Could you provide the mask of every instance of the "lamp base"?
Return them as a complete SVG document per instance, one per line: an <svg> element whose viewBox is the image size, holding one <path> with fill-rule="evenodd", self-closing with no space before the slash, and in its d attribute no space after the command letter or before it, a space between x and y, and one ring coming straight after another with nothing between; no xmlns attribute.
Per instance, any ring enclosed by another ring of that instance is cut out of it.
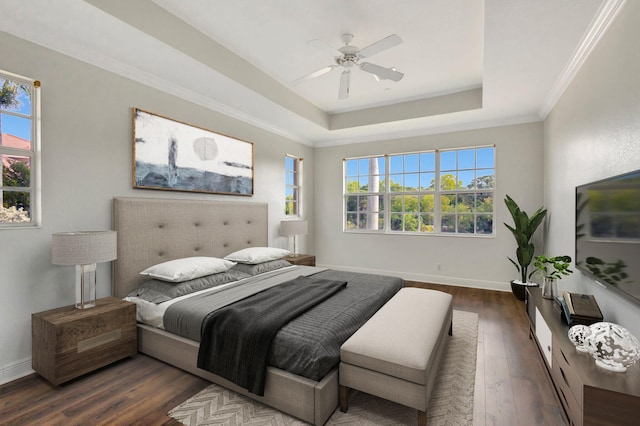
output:
<svg viewBox="0 0 640 426"><path fill-rule="evenodd" d="M76 265L76 302L75 307L79 309L86 309L96 307L96 263L91 263L93 264Z"/></svg>

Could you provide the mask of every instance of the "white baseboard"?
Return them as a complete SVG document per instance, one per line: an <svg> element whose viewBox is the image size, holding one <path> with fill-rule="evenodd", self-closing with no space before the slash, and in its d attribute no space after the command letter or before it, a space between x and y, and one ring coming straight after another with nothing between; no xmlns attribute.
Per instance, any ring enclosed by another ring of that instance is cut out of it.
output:
<svg viewBox="0 0 640 426"><path fill-rule="evenodd" d="M439 284L475 288L499 291L511 292L510 282L500 282L443 276L437 276L402 272L400 271L382 270L367 268L355 268L342 265L337 265L317 264L316 266L325 268L355 272L373 274L397 276L409 281L413 281L437 284Z"/></svg>
<svg viewBox="0 0 640 426"><path fill-rule="evenodd" d="M30 357L25 359L13 362L2 366L0 370L0 385L4 384L28 375L35 373L35 371L31 368L32 364L32 360Z"/></svg>

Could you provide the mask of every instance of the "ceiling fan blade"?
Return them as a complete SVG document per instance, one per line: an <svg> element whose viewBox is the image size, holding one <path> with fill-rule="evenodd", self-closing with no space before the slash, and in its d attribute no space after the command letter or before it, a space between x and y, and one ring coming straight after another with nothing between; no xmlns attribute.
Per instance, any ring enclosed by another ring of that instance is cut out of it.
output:
<svg viewBox="0 0 640 426"><path fill-rule="evenodd" d="M295 80L290 84L294 85L294 86L304 82L320 76L325 74L329 72L333 69L337 67L337 65L330 65L299 78Z"/></svg>
<svg viewBox="0 0 640 426"><path fill-rule="evenodd" d="M339 94L338 95L339 99L344 99L348 98L349 94L350 84L350 70L346 70L342 72L340 82L339 90Z"/></svg>
<svg viewBox="0 0 640 426"><path fill-rule="evenodd" d="M398 45L402 43L402 39L396 34L392 34L360 50L358 55L362 58L370 57L371 56L382 51Z"/></svg>
<svg viewBox="0 0 640 426"><path fill-rule="evenodd" d="M364 62L359 65L362 70L368 72L372 74L381 80L391 80L397 82L401 80L404 76L404 74L392 68L387 68L366 62Z"/></svg>
<svg viewBox="0 0 640 426"><path fill-rule="evenodd" d="M339 57L343 55L339 50L332 47L327 44L321 40L317 39L314 39L307 42L307 45L314 46L314 47L323 51L329 54L334 57Z"/></svg>

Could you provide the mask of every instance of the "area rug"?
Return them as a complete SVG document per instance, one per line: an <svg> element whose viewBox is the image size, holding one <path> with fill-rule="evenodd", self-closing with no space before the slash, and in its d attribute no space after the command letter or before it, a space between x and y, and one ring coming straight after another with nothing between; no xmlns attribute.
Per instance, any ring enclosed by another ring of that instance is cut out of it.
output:
<svg viewBox="0 0 640 426"><path fill-rule="evenodd" d="M453 335L443 357L442 363L429 404L427 412L427 425L469 425L473 424L474 387L477 351L478 325L478 317L476 313L453 310ZM307 423L217 385L213 384L171 410L168 415L183 424L189 426L220 425L307 425ZM348 413L343 413L337 408L325 425L412 425L416 423L417 414L415 410L360 392L352 392Z"/></svg>

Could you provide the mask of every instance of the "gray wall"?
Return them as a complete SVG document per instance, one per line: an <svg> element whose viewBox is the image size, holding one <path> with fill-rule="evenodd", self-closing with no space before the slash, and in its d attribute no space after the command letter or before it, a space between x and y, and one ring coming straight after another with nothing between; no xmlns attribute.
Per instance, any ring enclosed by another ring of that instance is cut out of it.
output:
<svg viewBox="0 0 640 426"><path fill-rule="evenodd" d="M322 171L322 177L316 180L316 246L317 262L325 266L357 271L399 275L407 279L412 280L510 291L509 281L520 277L506 257L515 254L515 242L511 233L504 227L503 222L512 222L503 200L506 194L512 196L525 211L532 212L543 204L543 179L542 172L543 150L543 123L526 124L378 142L347 145L316 149L316 170ZM496 186L494 228L495 237L468 237L460 236L355 234L342 232L342 158L433 149L475 146L496 145Z"/></svg>
<svg viewBox="0 0 640 426"><path fill-rule="evenodd" d="M162 197L253 201L269 203L270 245L287 248L288 240L278 235L279 221L284 218L284 155L289 154L304 157L305 212L308 219L313 220L314 153L311 148L182 100L6 34L0 32L0 52L5 70L40 80L42 84L42 197L43 215L42 228L0 231L0 384L31 371L31 313L75 303L74 267L50 265L51 233L62 231L111 229L111 198L117 196ZM242 139L254 142L255 170L254 197L246 197L132 189L132 107L136 107ZM110 264L98 264L98 298L110 295ZM303 252L313 245L313 233L298 240Z"/></svg>
<svg viewBox="0 0 640 426"><path fill-rule="evenodd" d="M612 24L561 98L545 122L545 203L549 209L550 215L547 237L547 251L551 254L574 254L574 194L575 186L630 171L640 169L640 57L638 53L640 2L626 2L620 14ZM581 273L577 272L559 282L559 288L594 294L602 310L606 320L619 323L629 329L636 337L640 337L640 305L631 302L604 288Z"/></svg>

